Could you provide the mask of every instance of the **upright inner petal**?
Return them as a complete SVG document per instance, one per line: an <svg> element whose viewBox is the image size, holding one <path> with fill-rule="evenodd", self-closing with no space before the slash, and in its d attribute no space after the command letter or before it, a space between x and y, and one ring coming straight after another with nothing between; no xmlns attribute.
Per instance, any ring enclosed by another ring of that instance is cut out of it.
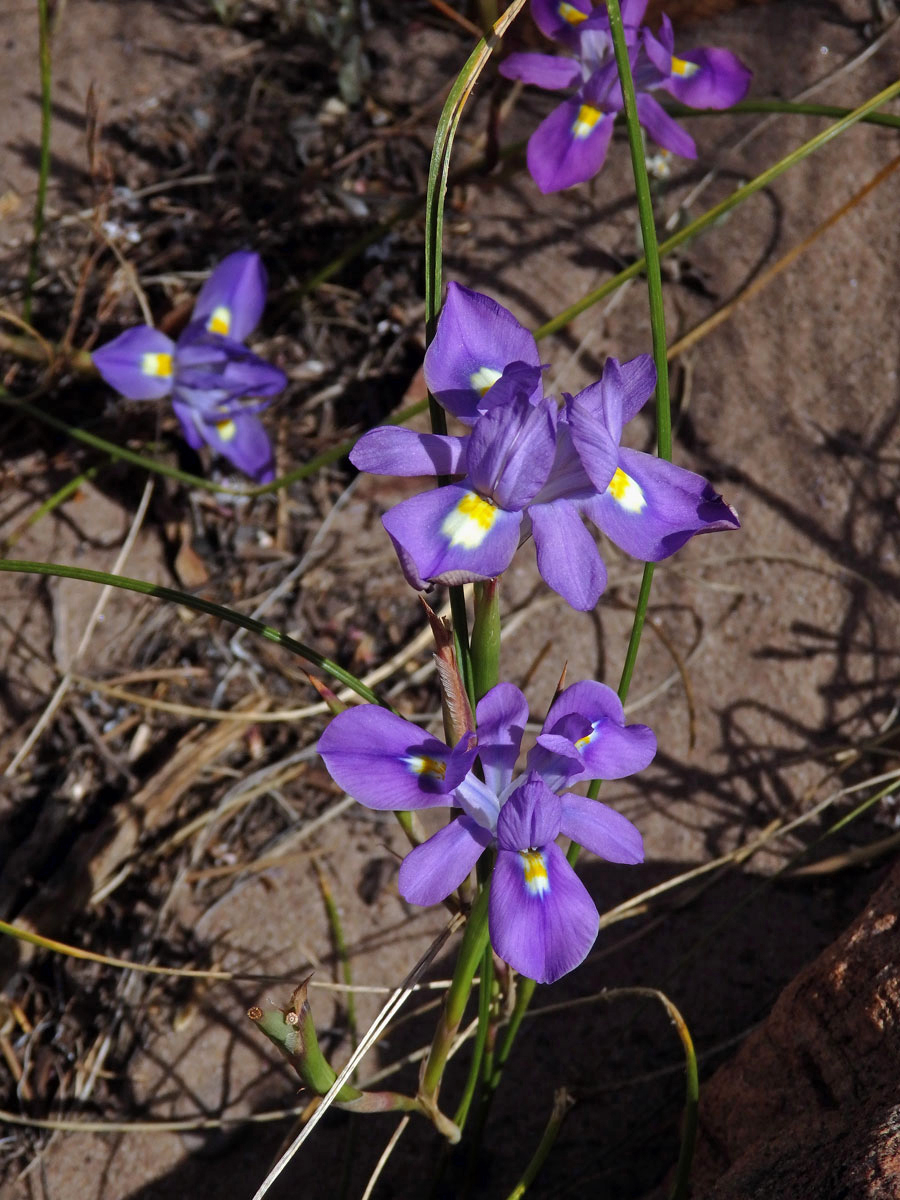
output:
<svg viewBox="0 0 900 1200"><path fill-rule="evenodd" d="M674 76L681 78L689 78L696 74L701 68L698 64L685 60L673 56L671 62L671 71Z"/></svg>
<svg viewBox="0 0 900 1200"><path fill-rule="evenodd" d="M501 378L502 372L493 368L486 366L482 366L476 371L470 374L470 383L473 389L483 398L493 385Z"/></svg>
<svg viewBox="0 0 900 1200"><path fill-rule="evenodd" d="M447 515L441 526L441 531L452 547L460 546L466 549L477 549L483 542L492 528L498 515L497 507L474 492L467 492Z"/></svg>
<svg viewBox="0 0 900 1200"><path fill-rule="evenodd" d="M582 140L589 137L604 114L599 109L587 104L581 104L577 117L571 128L572 135L577 139Z"/></svg>
<svg viewBox="0 0 900 1200"><path fill-rule="evenodd" d="M207 329L211 332L227 336L229 334L231 325L231 312L225 305L219 305L212 312L207 323Z"/></svg>
<svg viewBox="0 0 900 1200"><path fill-rule="evenodd" d="M607 489L607 494L629 513L640 513L646 506L646 500L642 489L636 481L618 467Z"/></svg>
<svg viewBox="0 0 900 1200"><path fill-rule="evenodd" d="M142 355L141 368L143 374L156 377L167 378L171 377L173 373L173 362L171 353L161 352L147 352Z"/></svg>
<svg viewBox="0 0 900 1200"><path fill-rule="evenodd" d="M545 856L542 851L535 849L530 849L518 852L522 865L525 885L528 892L534 896L541 897L550 889L549 878Z"/></svg>

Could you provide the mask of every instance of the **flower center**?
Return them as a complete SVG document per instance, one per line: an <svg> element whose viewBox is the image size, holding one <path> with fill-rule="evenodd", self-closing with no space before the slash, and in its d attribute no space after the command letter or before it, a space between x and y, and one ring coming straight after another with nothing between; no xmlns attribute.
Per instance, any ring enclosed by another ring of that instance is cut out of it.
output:
<svg viewBox="0 0 900 1200"><path fill-rule="evenodd" d="M671 71L674 76L682 78L689 78L696 74L700 68L698 64L672 56Z"/></svg>
<svg viewBox="0 0 900 1200"><path fill-rule="evenodd" d="M207 328L210 332L222 335L228 335L230 330L231 318L230 310L224 306L217 306L213 311L207 323Z"/></svg>
<svg viewBox="0 0 900 1200"><path fill-rule="evenodd" d="M413 773L444 781L446 773L446 763L424 755L416 755L408 757L404 760Z"/></svg>
<svg viewBox="0 0 900 1200"><path fill-rule="evenodd" d="M607 489L607 493L625 510L632 513L640 513L647 504L642 490L635 480L630 477L618 467Z"/></svg>
<svg viewBox="0 0 900 1200"><path fill-rule="evenodd" d="M576 25L587 19L587 14L583 12L571 4L564 1L558 5L558 13L563 20L572 25Z"/></svg>
<svg viewBox="0 0 900 1200"><path fill-rule="evenodd" d="M232 440L236 433L236 427L234 421L230 419L216 423L216 428L219 435L222 440L227 442Z"/></svg>
<svg viewBox="0 0 900 1200"><path fill-rule="evenodd" d="M539 850L533 848L518 852L522 861L525 885L530 894L537 896L541 896L549 890L549 878L543 853Z"/></svg>
<svg viewBox="0 0 900 1200"><path fill-rule="evenodd" d="M445 518L441 526L441 531L448 540L451 546L461 546L466 549L476 549L482 544L493 526L499 512L495 505L474 492L467 492Z"/></svg>
<svg viewBox="0 0 900 1200"><path fill-rule="evenodd" d="M165 352L149 352L142 355L141 370L146 375L167 378L172 376L173 370L172 354Z"/></svg>
<svg viewBox="0 0 900 1200"><path fill-rule="evenodd" d="M486 366L482 366L475 372L470 375L470 384L478 393L483 398L490 389L501 377L502 372Z"/></svg>
<svg viewBox="0 0 900 1200"><path fill-rule="evenodd" d="M582 104L571 130L573 136L577 139L585 139L590 135L603 115L602 111L587 104Z"/></svg>

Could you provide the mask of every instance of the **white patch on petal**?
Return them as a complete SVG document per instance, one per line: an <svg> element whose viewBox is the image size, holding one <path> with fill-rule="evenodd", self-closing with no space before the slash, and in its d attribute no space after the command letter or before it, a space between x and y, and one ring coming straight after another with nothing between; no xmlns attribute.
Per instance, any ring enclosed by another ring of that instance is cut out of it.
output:
<svg viewBox="0 0 900 1200"><path fill-rule="evenodd" d="M590 732L575 741L574 745L579 751L583 750L594 741L597 735L598 727L599 722L593 722L591 728Z"/></svg>
<svg viewBox="0 0 900 1200"><path fill-rule="evenodd" d="M499 511L496 506L473 492L467 492L446 517L441 526L441 532L448 540L451 547L460 546L468 550L477 549L483 542L494 525Z"/></svg>
<svg viewBox="0 0 900 1200"><path fill-rule="evenodd" d="M404 757L401 761L415 774L425 776L443 781L446 774L446 763L426 756L417 755Z"/></svg>
<svg viewBox="0 0 900 1200"><path fill-rule="evenodd" d="M602 111L588 104L581 104L575 121L571 127L571 131L574 138L582 140L590 136L603 115Z"/></svg>
<svg viewBox="0 0 900 1200"><path fill-rule="evenodd" d="M216 423L216 429L221 439L226 442L230 442L235 437L236 431L236 427L233 420L229 419L224 421Z"/></svg>
<svg viewBox="0 0 900 1200"><path fill-rule="evenodd" d="M646 500L643 492L638 483L618 467L606 491L619 505L629 513L638 514L646 507Z"/></svg>
<svg viewBox="0 0 900 1200"><path fill-rule="evenodd" d="M147 352L142 355L141 366L142 373L151 376L165 378L171 377L173 372L172 354L165 352Z"/></svg>
<svg viewBox="0 0 900 1200"><path fill-rule="evenodd" d="M531 895L540 897L549 891L550 887L546 861L543 853L539 850L531 849L518 852L523 866L524 881L526 889Z"/></svg>
<svg viewBox="0 0 900 1200"><path fill-rule="evenodd" d="M471 387L478 392L483 398L490 389L501 377L502 372L486 366L483 366L469 376Z"/></svg>
<svg viewBox="0 0 900 1200"><path fill-rule="evenodd" d="M673 56L671 66L672 75L681 78L690 78L700 70L700 65L686 60L680 59Z"/></svg>
<svg viewBox="0 0 900 1200"><path fill-rule="evenodd" d="M207 325L208 331L226 336L229 334L231 325L231 311L225 306L220 305L215 308L209 318Z"/></svg>

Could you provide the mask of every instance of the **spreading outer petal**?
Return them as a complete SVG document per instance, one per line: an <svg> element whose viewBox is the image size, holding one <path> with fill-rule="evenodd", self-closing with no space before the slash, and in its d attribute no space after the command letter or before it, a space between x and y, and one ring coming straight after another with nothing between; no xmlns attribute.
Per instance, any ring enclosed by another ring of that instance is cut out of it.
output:
<svg viewBox="0 0 900 1200"><path fill-rule="evenodd" d="M545 582L576 610L589 611L595 607L606 585L607 573L593 538L584 526L579 512L571 502L565 499L560 499L548 504L532 505L528 510L536 547L538 568Z"/></svg>
<svg viewBox="0 0 900 1200"><path fill-rule="evenodd" d="M719 48L699 48L685 55L682 61L695 65L698 69L690 75L680 76L673 74L662 86L681 102L690 107L700 109L724 109L740 101L746 95L753 73L730 51Z"/></svg>
<svg viewBox="0 0 900 1200"><path fill-rule="evenodd" d="M541 732L554 732L562 718L574 713L583 716L590 722L604 717L624 726L624 709L620 698L612 688L595 680L583 680L572 684L563 690L550 707Z"/></svg>
<svg viewBox="0 0 900 1200"><path fill-rule="evenodd" d="M226 335L241 342L256 326L261 318L266 298L267 276L259 255L249 251L238 251L226 257L214 270L198 295L193 314L193 321L200 321L209 332Z"/></svg>
<svg viewBox="0 0 900 1200"><path fill-rule="evenodd" d="M619 456L620 468L606 492L586 505L584 511L610 539L627 553L643 561L658 561L671 555L696 534L738 528L740 524L736 513L703 477L648 454L622 448Z"/></svg>
<svg viewBox="0 0 900 1200"><path fill-rule="evenodd" d="M473 738L463 739L453 754L445 744L429 736L416 726L393 713L372 704L346 710L333 719L320 738L317 748L333 778L350 795L365 806L376 809L401 810L451 805L448 793L461 782L474 760L476 750Z"/></svg>
<svg viewBox="0 0 900 1200"><path fill-rule="evenodd" d="M461 885L475 865L482 852L492 841L491 833L466 816L462 816L455 819L407 855L400 868L398 883L400 894L410 903L427 906L441 902Z"/></svg>
<svg viewBox="0 0 900 1200"><path fill-rule="evenodd" d="M471 424L484 407L491 383L500 377L509 364L519 362L539 368L540 360L535 339L509 311L485 295L451 282L448 286L446 299L439 318L435 336L425 355L424 372L428 389L446 409L461 420ZM541 386L538 376L535 391L540 396Z"/></svg>
<svg viewBox="0 0 900 1200"><path fill-rule="evenodd" d="M613 130L614 116L589 106L590 111L585 113L581 98L577 97L563 102L544 119L529 139L527 150L528 168L538 187L545 194L561 190L590 179L599 172L605 160Z"/></svg>
<svg viewBox="0 0 900 1200"><path fill-rule="evenodd" d="M581 963L595 941L599 927L599 917L593 901L558 847L552 843L539 849L540 860L528 859L517 851L499 850L492 878L489 905L489 923L491 942L498 955L517 971L539 983L552 983ZM533 878L543 871L547 887L538 892L526 882L526 870Z"/></svg>
<svg viewBox="0 0 900 1200"><path fill-rule="evenodd" d="M507 78L518 80L548 90L559 90L568 88L581 80L581 69L577 59L538 53L514 53L502 62L499 69L501 75Z"/></svg>
<svg viewBox="0 0 900 1200"><path fill-rule="evenodd" d="M207 444L206 439L206 424L199 413L192 405L173 398L172 404L174 412L179 421L185 439L193 450L198 451Z"/></svg>
<svg viewBox="0 0 900 1200"><path fill-rule="evenodd" d="M275 467L274 454L270 439L261 421L255 415L238 413L224 420L214 422L207 420L198 423L198 428L211 448L227 459L236 467L259 483L269 483L275 478Z"/></svg>
<svg viewBox="0 0 900 1200"><path fill-rule="evenodd" d="M478 754L483 768L485 784L496 794L501 793L511 781L528 717L528 703L520 689L511 683L501 682L494 687L478 702L476 710L476 727L479 743Z"/></svg>
<svg viewBox="0 0 900 1200"><path fill-rule="evenodd" d="M359 470L375 474L404 476L454 475L465 469L465 438L416 432L410 429L388 426L374 429L365 434L357 443L350 455L350 460Z"/></svg>
<svg viewBox="0 0 900 1200"><path fill-rule="evenodd" d="M175 344L163 334L147 325L140 325L126 331L92 353L92 360L105 381L126 398L134 400L146 400L162 398L171 392L173 383Z"/></svg>
<svg viewBox="0 0 900 1200"><path fill-rule="evenodd" d="M533 405L526 396L520 396L504 406L492 409L478 419L469 438L466 453L468 478L482 495L489 496L502 508L512 511L522 510L542 488L549 474L555 457L557 406L550 397Z"/></svg>
<svg viewBox="0 0 900 1200"><path fill-rule="evenodd" d="M413 586L422 587L422 581L451 584L493 578L501 574L511 562L518 544L522 513L508 512L485 500L465 485L465 481L429 491L402 502L385 514L383 524L395 545L405 573Z"/></svg>
<svg viewBox="0 0 900 1200"><path fill-rule="evenodd" d="M662 107L653 97L646 93L640 93L637 97L637 107L640 123L653 140L664 148L681 157L692 159L698 158L695 141Z"/></svg>
<svg viewBox="0 0 900 1200"><path fill-rule="evenodd" d="M642 836L632 822L613 809L599 801L567 792L561 798L561 832L575 842L607 861L625 864L635 864L643 862L644 856Z"/></svg>

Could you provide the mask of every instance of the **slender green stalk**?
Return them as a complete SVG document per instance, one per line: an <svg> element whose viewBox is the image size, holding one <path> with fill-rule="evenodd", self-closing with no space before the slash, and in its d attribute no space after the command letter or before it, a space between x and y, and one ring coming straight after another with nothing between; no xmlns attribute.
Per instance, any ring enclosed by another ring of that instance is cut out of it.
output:
<svg viewBox="0 0 900 1200"><path fill-rule="evenodd" d="M499 608L499 598L500 582L498 578L474 585L474 618L471 645L475 699L479 700L498 683L499 676L499 660L501 637L501 624Z"/></svg>
<svg viewBox="0 0 900 1200"><path fill-rule="evenodd" d="M377 694L353 674L309 647L274 628L234 610L207 600L202 597L145 581L105 572L53 563L0 559L0 571L77 579L102 585L107 585L168 601L218 618L245 629L279 645L319 667L370 703L380 704Z"/></svg>
<svg viewBox="0 0 900 1200"><path fill-rule="evenodd" d="M539 1143L529 1163L516 1186L508 1195L507 1200L521 1200L543 1167L561 1129L564 1120L574 1104L574 1100L564 1087L556 1091L551 1114Z"/></svg>
<svg viewBox="0 0 900 1200"><path fill-rule="evenodd" d="M492 992L494 974L492 949L489 942L483 952L479 983L479 1001L478 1024L470 1062L469 1071L460 1102L453 1122L463 1131L478 1082L481 1076L489 1030Z"/></svg>
<svg viewBox="0 0 900 1200"><path fill-rule="evenodd" d="M702 109L691 109L673 100L669 101L665 106L667 111L680 119L694 117L709 117L743 113L752 114L799 115L839 118L849 115L853 110L842 106L784 101L776 99L752 99L742 101L729 108L720 110ZM900 116L887 113L874 112L861 118L862 123L877 125L900 130Z"/></svg>
<svg viewBox="0 0 900 1200"><path fill-rule="evenodd" d="M38 275L41 240L45 223L45 210L50 167L51 124L52 120L51 81L52 64L48 7L48 0L37 0L39 39L39 57L41 108L41 123L38 177L32 231L32 242L25 284L23 315L27 323L31 322L33 288Z"/></svg>
<svg viewBox="0 0 900 1200"><path fill-rule="evenodd" d="M95 478L99 471L100 467L93 467L72 478L39 505L37 509L26 517L20 524L0 545L0 554L4 554L18 542L26 531L63 504L86 483Z"/></svg>
<svg viewBox="0 0 900 1200"><path fill-rule="evenodd" d="M423 1067L419 1090L419 1098L427 1110L436 1109L438 1093L443 1072L470 995L473 979L488 941L488 906L489 888L481 887L468 918L459 950L452 980L445 997L443 1009L428 1056Z"/></svg>
<svg viewBox="0 0 900 1200"><path fill-rule="evenodd" d="M900 94L900 79L849 113L767 169L695 220L658 245L660 254L665 255L689 241L710 227L745 200L770 184L783 173ZM563 329L577 316L600 301L627 281L640 275L646 269L646 260L641 258L534 331L537 340Z"/></svg>

